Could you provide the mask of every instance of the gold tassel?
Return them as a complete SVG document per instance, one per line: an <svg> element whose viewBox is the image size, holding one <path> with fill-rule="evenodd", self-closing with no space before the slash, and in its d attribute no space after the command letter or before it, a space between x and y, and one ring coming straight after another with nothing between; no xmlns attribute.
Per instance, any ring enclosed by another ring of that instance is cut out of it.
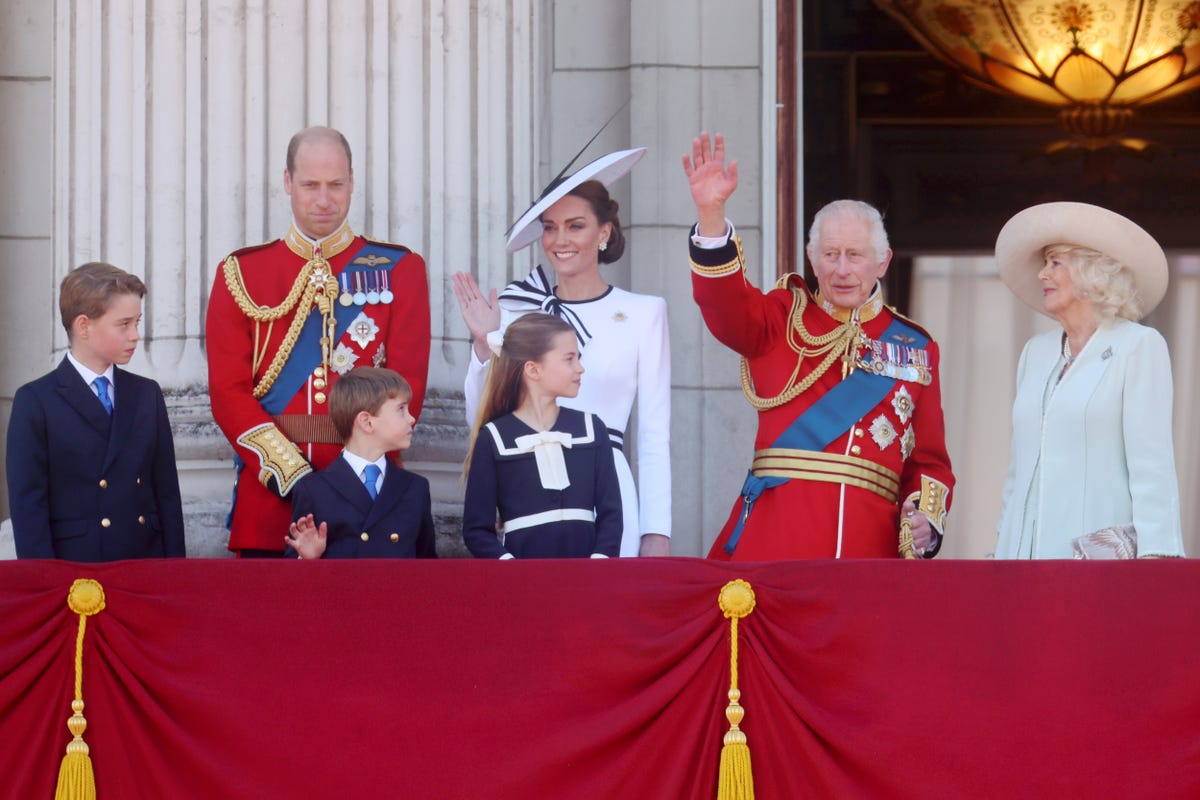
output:
<svg viewBox="0 0 1200 800"><path fill-rule="evenodd" d="M87 725L83 712L84 704L82 697L82 673L83 647L87 617L98 613L105 608L104 591L97 581L89 579L78 579L73 584L68 596L68 605L79 617L75 657L74 699L71 705L73 712L66 725L74 738L68 744L60 768L55 800L95 800L96 793L94 773L88 746L82 737Z"/></svg>
<svg viewBox="0 0 1200 800"><path fill-rule="evenodd" d="M907 515L900 518L899 549L899 553L905 559L916 559L914 537L912 531L912 520Z"/></svg>
<svg viewBox="0 0 1200 800"><path fill-rule="evenodd" d="M738 620L749 615L755 607L755 596L751 585L744 580L738 579L725 584L719 595L719 605L725 617L731 620L731 686L728 694L729 702L725 713L731 728L725 733L720 761L717 798L721 800L754 800L754 789L750 753L746 735L738 728L744 716L744 710L740 703L741 694L738 688Z"/></svg>

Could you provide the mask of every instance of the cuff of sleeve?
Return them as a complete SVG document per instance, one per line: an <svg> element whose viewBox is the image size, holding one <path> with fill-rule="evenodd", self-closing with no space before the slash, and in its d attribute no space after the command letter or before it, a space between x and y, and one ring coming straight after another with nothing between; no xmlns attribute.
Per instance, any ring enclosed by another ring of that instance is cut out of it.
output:
<svg viewBox="0 0 1200 800"><path fill-rule="evenodd" d="M735 230L730 220L726 217L726 231L724 235L715 237L705 236L698 235L698 223L692 227L691 242L697 247L703 249L717 249L724 246L729 242L730 238L736 235Z"/></svg>
<svg viewBox="0 0 1200 800"><path fill-rule="evenodd" d="M237 443L254 452L260 459L259 481L266 487L272 477L278 488L279 496L285 497L295 485L298 480L312 471L311 467L297 446L293 443L272 423L264 423L251 428L236 438Z"/></svg>
<svg viewBox="0 0 1200 800"><path fill-rule="evenodd" d="M590 555L590 559L606 559L610 558L606 555L601 553L594 553Z"/></svg>
<svg viewBox="0 0 1200 800"><path fill-rule="evenodd" d="M745 259L740 237L733 235L716 248L705 248L697 246L693 241L690 247L690 264L693 275L704 278L720 278L744 272Z"/></svg>
<svg viewBox="0 0 1200 800"><path fill-rule="evenodd" d="M505 553L504 555L500 556L498 560L515 560L515 556L511 553Z"/></svg>
<svg viewBox="0 0 1200 800"><path fill-rule="evenodd" d="M944 534L948 509L949 489L946 484L922 474L920 498L917 508L929 519L935 531L940 535Z"/></svg>

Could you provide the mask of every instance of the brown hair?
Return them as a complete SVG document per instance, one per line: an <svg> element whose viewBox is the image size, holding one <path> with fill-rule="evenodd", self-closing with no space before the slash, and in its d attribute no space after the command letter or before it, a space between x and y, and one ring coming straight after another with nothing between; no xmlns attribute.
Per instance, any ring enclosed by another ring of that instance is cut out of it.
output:
<svg viewBox="0 0 1200 800"><path fill-rule="evenodd" d="M294 174L296 154L301 144L320 141L335 142L341 145L347 157L348 167L352 168L352 157L349 143L341 132L331 127L313 126L304 129L296 133L289 142L286 158L286 168L289 175Z"/></svg>
<svg viewBox="0 0 1200 800"><path fill-rule="evenodd" d="M147 290L141 279L110 264L99 262L88 262L70 271L60 284L59 305L62 323L70 339L72 335L72 323L80 314L94 320L101 317L107 312L114 298L119 295L132 294L144 299Z"/></svg>
<svg viewBox="0 0 1200 800"><path fill-rule="evenodd" d="M567 193L580 198L588 202L600 226L610 222L612 228L606 248L599 252L599 263L612 263L618 260L624 252L625 241L618 216L619 206L618 202L611 198L606 187L600 181L590 180L582 183Z"/></svg>
<svg viewBox="0 0 1200 800"><path fill-rule="evenodd" d="M344 443L349 441L358 414L364 411L373 416L378 414L383 404L389 399L404 398L411 401L412 393L410 385L399 373L387 368L362 367L353 369L336 381L330 391L328 398L329 416L339 436Z"/></svg>
<svg viewBox="0 0 1200 800"><path fill-rule="evenodd" d="M516 410L526 395L523 377L525 364L531 361L539 363L553 347L554 338L563 333L574 333L574 329L559 317L534 311L522 316L510 324L504 333L501 350L491 358L475 422L472 428L463 473L464 480L468 472L476 441L480 431L486 423Z"/></svg>

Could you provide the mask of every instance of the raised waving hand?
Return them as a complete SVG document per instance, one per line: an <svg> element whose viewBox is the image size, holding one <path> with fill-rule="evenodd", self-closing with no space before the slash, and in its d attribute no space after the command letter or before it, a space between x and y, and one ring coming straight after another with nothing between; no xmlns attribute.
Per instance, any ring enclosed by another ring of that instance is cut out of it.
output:
<svg viewBox="0 0 1200 800"><path fill-rule="evenodd" d="M692 154L683 156L683 169L688 178L690 190L696 207L699 224L699 234L705 236L721 236L726 232L725 213L726 202L736 189L738 182L737 160L733 160L726 164L724 136L718 132L711 141L708 132L702 131L692 142Z"/></svg>

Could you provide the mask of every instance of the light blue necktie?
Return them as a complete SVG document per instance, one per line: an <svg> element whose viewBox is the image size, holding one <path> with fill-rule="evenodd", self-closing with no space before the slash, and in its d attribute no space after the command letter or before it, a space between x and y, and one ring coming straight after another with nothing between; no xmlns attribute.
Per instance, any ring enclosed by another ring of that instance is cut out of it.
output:
<svg viewBox="0 0 1200 800"><path fill-rule="evenodd" d="M366 465L362 472L362 478L364 485L373 501L377 498L377 481L381 473L380 468L373 464Z"/></svg>
<svg viewBox="0 0 1200 800"><path fill-rule="evenodd" d="M97 396L105 410L107 414L112 415L113 411L113 404L109 394L109 382L107 378L103 376L97 376L92 383Z"/></svg>

